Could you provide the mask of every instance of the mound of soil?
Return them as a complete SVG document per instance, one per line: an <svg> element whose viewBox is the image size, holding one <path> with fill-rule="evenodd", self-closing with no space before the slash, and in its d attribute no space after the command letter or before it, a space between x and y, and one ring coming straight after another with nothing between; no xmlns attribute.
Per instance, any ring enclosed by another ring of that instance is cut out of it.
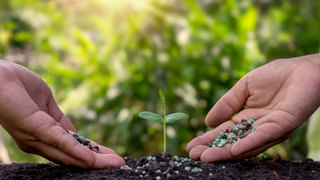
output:
<svg viewBox="0 0 320 180"><path fill-rule="evenodd" d="M143 157L139 159L135 159L128 157L125 158L127 165L117 168L108 168L97 170L82 169L74 167L58 165L52 163L44 164L18 164L0 165L0 179L131 179L153 179L157 180L164 179L251 179L320 179L320 162L314 161L311 159L305 159L301 161L272 160L270 159L250 159L234 161L228 161L216 163L203 163L198 161L194 161L187 158L180 158L176 156L172 156L167 153L160 153L155 155Z"/></svg>

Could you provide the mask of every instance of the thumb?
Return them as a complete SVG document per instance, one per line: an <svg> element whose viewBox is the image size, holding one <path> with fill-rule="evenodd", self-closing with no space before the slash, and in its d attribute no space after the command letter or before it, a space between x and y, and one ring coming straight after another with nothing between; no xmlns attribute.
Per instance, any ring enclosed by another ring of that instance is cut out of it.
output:
<svg viewBox="0 0 320 180"><path fill-rule="evenodd" d="M49 99L48 108L48 114L58 123L65 129L72 130L70 131L76 132L76 130L72 123L65 115L58 106L55 101L52 95L51 95Z"/></svg>
<svg viewBox="0 0 320 180"><path fill-rule="evenodd" d="M206 125L210 127L215 127L228 120L244 106L249 96L249 94L247 86L247 76L245 76L236 83L225 95L220 98L218 102L214 105L207 115L205 121Z"/></svg>
<svg viewBox="0 0 320 180"><path fill-rule="evenodd" d="M109 154L96 153L85 147L79 143L62 128L58 126L54 119L51 118L46 112L38 111L27 118L28 121L33 122L38 122L39 119L42 120L38 127L33 129L32 132L33 136L38 139L42 143L33 145L42 153L38 153L49 159L54 161L61 162L65 164L79 166L79 167L96 168L114 167L118 167L125 164L124 160L116 154L113 154L110 149L107 153Z"/></svg>

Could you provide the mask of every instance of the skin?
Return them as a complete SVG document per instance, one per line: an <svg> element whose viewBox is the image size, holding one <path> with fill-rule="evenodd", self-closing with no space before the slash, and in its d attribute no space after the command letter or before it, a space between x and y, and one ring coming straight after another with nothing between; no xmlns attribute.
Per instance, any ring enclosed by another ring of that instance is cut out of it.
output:
<svg viewBox="0 0 320 180"><path fill-rule="evenodd" d="M320 105L320 54L311 55L287 59L282 59L273 61L250 72L242 78L215 104L207 115L205 120L206 126L217 128L193 139L188 144L186 149L189 153L190 158L194 160L200 160L204 162L210 162L240 159L254 156L287 139L295 129L299 127ZM228 144L220 148L211 148L207 144L212 141L218 136L219 132L223 132L228 126L232 126L240 123L241 119L252 119L257 119L252 126L257 126L256 130L234 144Z"/></svg>
<svg viewBox="0 0 320 180"><path fill-rule="evenodd" d="M80 144L64 130L65 128L76 133L76 130L71 122L63 113L56 104L50 89L45 82L32 72L25 67L15 64L0 60L0 123L8 132L12 136L19 148L25 152L37 154L56 163L76 166L84 168L94 168L117 167L124 165L125 161L115 153L112 149L99 145L91 140L91 144L95 146L99 146L100 153L96 153L92 151Z"/></svg>

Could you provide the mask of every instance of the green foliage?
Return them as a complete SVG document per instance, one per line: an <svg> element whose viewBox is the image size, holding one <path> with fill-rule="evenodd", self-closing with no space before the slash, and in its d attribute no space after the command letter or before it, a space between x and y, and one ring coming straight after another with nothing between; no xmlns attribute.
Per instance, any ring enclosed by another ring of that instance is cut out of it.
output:
<svg viewBox="0 0 320 180"><path fill-rule="evenodd" d="M166 119L167 123L172 123L178 120L188 119L189 117L187 114L183 113L171 113L173 114L166 115L164 119Z"/></svg>
<svg viewBox="0 0 320 180"><path fill-rule="evenodd" d="M74 124L81 134L113 149L121 155L137 157L152 153L159 148L161 125L146 121L141 121L136 115L143 110L157 112L163 105L157 99L157 89L163 88L166 93L167 108L192 115L190 120L168 125L168 151L180 156L187 156L185 146L193 137L208 130L204 123L205 116L218 99L244 75L249 71L273 59L291 57L314 53L319 51L320 1L307 1L299 0L289 1L281 0L277 1L247 0L243 1L231 0L171 1L167 0L129 1L125 0L113 1L94 0L85 2L21 0L0 1L0 58L19 63L29 67L48 83L58 104ZM291 159L306 156L307 149L297 149L296 143L304 140L305 130L297 130L288 141L278 146Z"/></svg>
<svg viewBox="0 0 320 180"><path fill-rule="evenodd" d="M159 95L161 100L164 105L165 105L165 97L161 89L159 91Z"/></svg>
<svg viewBox="0 0 320 180"><path fill-rule="evenodd" d="M140 117L144 119L151 120L156 122L163 123L163 116L160 115L152 112L143 111L145 112L141 112L139 113L139 117Z"/></svg>

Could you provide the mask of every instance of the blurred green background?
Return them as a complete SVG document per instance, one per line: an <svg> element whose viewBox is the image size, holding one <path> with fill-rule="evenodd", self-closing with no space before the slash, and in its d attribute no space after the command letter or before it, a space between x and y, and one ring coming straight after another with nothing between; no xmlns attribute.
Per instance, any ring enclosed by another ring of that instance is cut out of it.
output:
<svg viewBox="0 0 320 180"><path fill-rule="evenodd" d="M168 151L173 154L188 157L184 147L192 138L208 130L204 123L205 116L218 99L242 77L251 70L274 59L299 56L319 52L320 1L302 0L197 0L85 0L81 1L69 0L0 0L0 58L24 65L41 77L51 88L58 104L75 125L79 134L112 148L122 156L140 157L162 151L162 125L141 119L136 114L145 110L161 113L161 105L157 90L162 89L166 96L169 112L184 112L190 115L190 119L168 125ZM290 139L266 151L263 155L274 158L299 159L306 157L308 153L306 136L308 121L294 132ZM11 160L15 162L46 162L43 158L21 152L7 133L2 131Z"/></svg>

